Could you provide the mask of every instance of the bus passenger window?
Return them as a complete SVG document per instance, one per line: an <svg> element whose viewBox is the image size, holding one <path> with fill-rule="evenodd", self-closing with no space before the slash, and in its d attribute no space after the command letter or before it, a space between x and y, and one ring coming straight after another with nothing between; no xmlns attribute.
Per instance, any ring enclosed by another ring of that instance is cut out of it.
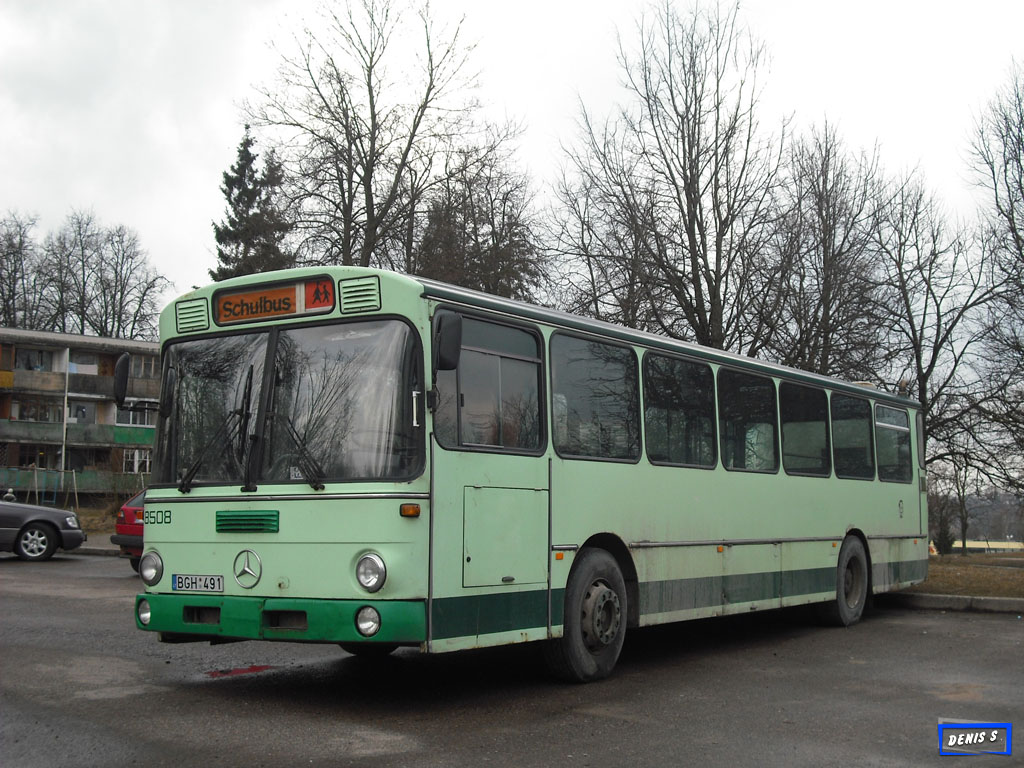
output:
<svg viewBox="0 0 1024 768"><path fill-rule="evenodd" d="M713 467L717 460L715 443L714 376L708 365L651 353L644 356L644 376L645 428L648 459L652 462L697 467Z"/></svg>
<svg viewBox="0 0 1024 768"><path fill-rule="evenodd" d="M540 368L539 345L537 337L525 330L463 317L462 350L457 371L438 371L436 381L438 399L434 417L434 435L440 445L446 448L464 447L493 448L533 452L541 449L540 386Z"/></svg>
<svg viewBox="0 0 1024 768"><path fill-rule="evenodd" d="M719 428L722 460L727 469L757 472L777 472L779 465L777 438L777 413L774 381L768 378L726 369L720 369L718 375Z"/></svg>
<svg viewBox="0 0 1024 768"><path fill-rule="evenodd" d="M787 474L826 476L830 475L831 465L828 432L827 409L827 398L824 390L783 382L779 389L779 394L782 428L783 462Z"/></svg>
<svg viewBox="0 0 1024 768"><path fill-rule="evenodd" d="M870 404L866 399L832 393L830 407L835 473L838 478L874 480L875 471Z"/></svg>
<svg viewBox="0 0 1024 768"><path fill-rule="evenodd" d="M551 354L554 415L555 449L563 456L627 460L638 460L640 455L639 420L639 379L635 355L631 349L557 334L551 337Z"/></svg>
<svg viewBox="0 0 1024 768"><path fill-rule="evenodd" d="M910 483L912 479L911 439L908 413L903 410L877 405L875 418L879 480L885 481Z"/></svg>

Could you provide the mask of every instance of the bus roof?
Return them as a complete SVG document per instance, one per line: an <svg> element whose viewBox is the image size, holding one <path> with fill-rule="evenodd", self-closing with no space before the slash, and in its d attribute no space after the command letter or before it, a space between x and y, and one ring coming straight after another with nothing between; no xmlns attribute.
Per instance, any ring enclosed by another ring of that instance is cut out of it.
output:
<svg viewBox="0 0 1024 768"><path fill-rule="evenodd" d="M741 355L622 326L520 301L500 297L420 277L413 277L424 287L424 297L501 313L513 317L527 319L556 327L617 340L650 348L663 350L722 365L740 367L773 376L891 402L907 407L918 409L920 405L916 400L879 389L871 385L863 385Z"/></svg>

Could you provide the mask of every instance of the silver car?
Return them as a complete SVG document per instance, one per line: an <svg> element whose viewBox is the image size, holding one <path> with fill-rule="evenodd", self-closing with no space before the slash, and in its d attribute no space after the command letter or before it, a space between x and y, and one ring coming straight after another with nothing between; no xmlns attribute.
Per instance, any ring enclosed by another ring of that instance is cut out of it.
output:
<svg viewBox="0 0 1024 768"><path fill-rule="evenodd" d="M73 512L0 499L0 551L13 551L20 559L28 561L43 561L49 559L59 546L67 551L79 547L87 538L87 534L81 530L77 516Z"/></svg>

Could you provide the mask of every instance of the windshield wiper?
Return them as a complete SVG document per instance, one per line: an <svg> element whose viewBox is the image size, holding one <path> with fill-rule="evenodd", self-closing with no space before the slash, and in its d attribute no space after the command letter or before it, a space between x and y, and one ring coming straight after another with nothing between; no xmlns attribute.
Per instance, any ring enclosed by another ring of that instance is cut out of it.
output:
<svg viewBox="0 0 1024 768"><path fill-rule="evenodd" d="M287 415L274 414L274 418L285 426L288 435L298 451L298 467L304 479L314 490L324 490L323 479L326 473L317 460L308 449L295 428L291 419Z"/></svg>
<svg viewBox="0 0 1024 768"><path fill-rule="evenodd" d="M189 493L194 479L205 460L210 450L222 437L226 436L227 449L226 455L231 458L239 475L245 472L242 465L245 453L245 437L251 415L251 397L254 366L250 364L243 389L241 406L231 411L210 440L202 448L198 456L181 477L178 488L181 493ZM238 439L237 456L235 446L236 436ZM229 428L233 421L235 425Z"/></svg>
<svg viewBox="0 0 1024 768"><path fill-rule="evenodd" d="M226 434L229 445L233 443L235 436L235 430L240 422L235 419L239 417L239 411L232 411L224 420L218 429L207 443L201 449L198 456L182 475L177 489L182 493L190 493L193 480L206 459L211 448L218 443ZM229 450L226 454L235 460L233 451ZM235 422L235 427L231 429L229 435L229 426ZM241 470L240 465L236 468Z"/></svg>

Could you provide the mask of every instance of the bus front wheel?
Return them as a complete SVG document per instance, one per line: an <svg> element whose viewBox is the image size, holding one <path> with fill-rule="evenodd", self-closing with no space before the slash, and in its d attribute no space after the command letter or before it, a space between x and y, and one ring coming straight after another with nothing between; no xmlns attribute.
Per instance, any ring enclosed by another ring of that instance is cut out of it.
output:
<svg viewBox="0 0 1024 768"><path fill-rule="evenodd" d="M605 678L612 672L622 649L626 630L627 614L627 596L624 579L616 561L606 550L586 548L580 551L566 586L563 635L560 639L548 641L545 647L545 659L549 668L557 677L574 682L589 682Z"/></svg>
<svg viewBox="0 0 1024 768"><path fill-rule="evenodd" d="M826 623L837 626L849 626L860 620L867 601L869 580L867 556L862 541L855 536L848 536L844 541L840 550L837 566L836 599L822 605L821 616Z"/></svg>

